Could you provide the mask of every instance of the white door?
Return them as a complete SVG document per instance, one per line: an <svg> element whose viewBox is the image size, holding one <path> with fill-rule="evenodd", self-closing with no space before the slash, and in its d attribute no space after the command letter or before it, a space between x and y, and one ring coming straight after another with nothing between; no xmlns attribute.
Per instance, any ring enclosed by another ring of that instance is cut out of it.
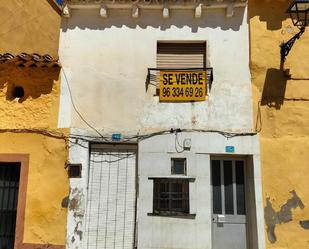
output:
<svg viewBox="0 0 309 249"><path fill-rule="evenodd" d="M227 158L223 159L211 159L212 175L212 194L213 204L212 225L213 249L247 249L246 222L245 188L245 161L240 159L230 159Z"/></svg>
<svg viewBox="0 0 309 249"><path fill-rule="evenodd" d="M89 175L88 182L88 193L87 202L85 236L83 249L133 249L134 245L135 221L136 193L136 145L105 145L99 144L91 146Z"/></svg>

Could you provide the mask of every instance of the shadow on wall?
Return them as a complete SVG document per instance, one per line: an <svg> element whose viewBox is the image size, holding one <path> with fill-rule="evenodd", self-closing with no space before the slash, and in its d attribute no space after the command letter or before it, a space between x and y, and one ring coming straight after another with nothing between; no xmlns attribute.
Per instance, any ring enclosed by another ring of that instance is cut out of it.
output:
<svg viewBox="0 0 309 249"><path fill-rule="evenodd" d="M286 11L290 5L292 1L290 0L249 0L248 9L248 18L250 19L255 17L258 16L260 21L262 22L266 22L266 26L268 30L278 30L282 28L282 22L290 17L286 13Z"/></svg>
<svg viewBox="0 0 309 249"><path fill-rule="evenodd" d="M267 71L265 79L263 91L262 95L261 104L262 106L266 105L273 108L280 109L284 102L286 87L287 82L287 78L284 74L280 69L270 68Z"/></svg>
<svg viewBox="0 0 309 249"><path fill-rule="evenodd" d="M19 67L15 65L2 65L0 68L0 92L5 92L6 100L11 101L17 98L20 103L24 102L26 100L30 97L33 99L39 98L43 94L47 94L51 93L55 81L59 80L60 68L58 67L47 68L27 67ZM17 97L16 93L21 94Z"/></svg>
<svg viewBox="0 0 309 249"><path fill-rule="evenodd" d="M158 28L161 30L167 30L173 26L178 28L189 27L193 33L197 33L199 28L219 28L223 30L227 30L231 29L235 31L239 30L244 18L244 8L236 8L233 17L226 17L226 9L204 10L201 18L194 18L194 10L189 11L187 10L171 10L170 17L165 20L162 16L162 10L140 10L140 14L138 18L132 18L132 10L109 10L107 18L102 18L99 14L99 9L93 10L72 10L72 16L69 18L62 18L62 22L61 26L63 31L70 29L80 28L81 29L87 29L102 30L110 28L121 28L125 27L133 29L139 28L141 29L145 29L149 27ZM185 37L182 39L190 39L189 37Z"/></svg>

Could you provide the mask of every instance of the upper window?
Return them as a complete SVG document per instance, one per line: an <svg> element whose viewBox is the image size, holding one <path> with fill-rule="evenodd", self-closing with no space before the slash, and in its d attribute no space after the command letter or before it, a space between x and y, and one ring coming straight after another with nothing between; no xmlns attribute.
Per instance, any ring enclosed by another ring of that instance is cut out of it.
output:
<svg viewBox="0 0 309 249"><path fill-rule="evenodd" d="M186 159L184 158L172 158L172 163L171 172L172 174L181 175L185 175L186 173Z"/></svg>
<svg viewBox="0 0 309 249"><path fill-rule="evenodd" d="M183 42L179 43L173 42L157 42L157 68L166 68L170 69L181 68L202 68L206 67L206 42Z"/></svg>

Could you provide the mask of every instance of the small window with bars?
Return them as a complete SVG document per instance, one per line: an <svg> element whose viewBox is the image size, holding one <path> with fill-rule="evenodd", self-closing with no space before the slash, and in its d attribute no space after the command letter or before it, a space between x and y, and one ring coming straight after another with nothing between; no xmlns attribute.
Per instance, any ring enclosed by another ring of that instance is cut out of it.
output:
<svg viewBox="0 0 309 249"><path fill-rule="evenodd" d="M174 215L178 215L189 214L189 179L174 179L170 178L166 179L158 179L154 179L154 190L153 209L153 213L155 214Z"/></svg>

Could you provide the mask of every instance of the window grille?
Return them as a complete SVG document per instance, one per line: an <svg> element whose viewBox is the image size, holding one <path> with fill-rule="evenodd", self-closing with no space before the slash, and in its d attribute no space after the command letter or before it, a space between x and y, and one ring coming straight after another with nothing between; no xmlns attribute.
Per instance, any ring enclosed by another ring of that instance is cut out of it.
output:
<svg viewBox="0 0 309 249"><path fill-rule="evenodd" d="M189 179L174 179L171 178L167 179L154 179L154 193L153 214L169 214L173 215L182 214L189 214Z"/></svg>

